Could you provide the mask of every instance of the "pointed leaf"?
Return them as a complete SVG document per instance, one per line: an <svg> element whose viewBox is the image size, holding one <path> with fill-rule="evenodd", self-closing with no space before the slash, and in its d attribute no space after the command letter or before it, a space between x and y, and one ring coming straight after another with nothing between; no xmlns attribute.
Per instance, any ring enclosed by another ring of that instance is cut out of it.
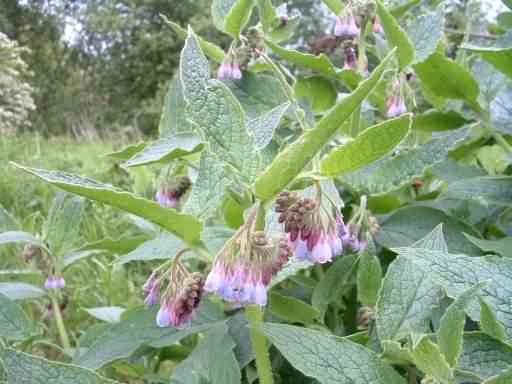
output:
<svg viewBox="0 0 512 384"><path fill-rule="evenodd" d="M502 239L496 240L485 240L472 236L468 234L464 234L468 240L469 240L475 245L481 249L486 252L490 252L506 257L512 257L512 237L507 237Z"/></svg>
<svg viewBox="0 0 512 384"><path fill-rule="evenodd" d="M239 384L241 380L240 368L235 358L233 351L235 344L233 340L229 335L227 325L223 323L212 328L192 353L182 362L175 367L170 383L173 384L192 384L204 382L214 384Z"/></svg>
<svg viewBox="0 0 512 384"><path fill-rule="evenodd" d="M128 358L140 347L145 344L149 344L153 345L157 348L162 346L171 345L189 335L208 329L223 318L222 313L208 313L209 307L214 304L202 301L197 317L189 328L181 330L172 327L166 328L161 328L157 326L155 319L157 308L148 309L144 308L132 312L119 322L104 330L104 331L88 349L87 351L76 358L75 362L81 366L93 369L98 369L107 364L120 359Z"/></svg>
<svg viewBox="0 0 512 384"><path fill-rule="evenodd" d="M414 65L415 71L424 86L430 91L436 95L447 98L465 100L471 105L476 105L479 94L479 88L478 84L469 71L454 61L439 53L433 53L426 61Z"/></svg>
<svg viewBox="0 0 512 384"><path fill-rule="evenodd" d="M497 94L495 99L491 102L490 107L491 120L496 130L502 132L506 134L512 134L512 128L510 123L512 116L512 87L508 86L509 87L504 88Z"/></svg>
<svg viewBox="0 0 512 384"><path fill-rule="evenodd" d="M379 295L378 295L382 282L382 269L379 258L376 256L374 246L372 247L367 247L366 250L361 253L359 263L357 274L357 291L358 299L362 305L371 307L375 306Z"/></svg>
<svg viewBox="0 0 512 384"><path fill-rule="evenodd" d="M443 34L445 20L444 11L444 4L442 3L433 11L429 12L414 19L408 29L408 35L414 46L416 52L415 63L419 63L427 59L430 55L434 53Z"/></svg>
<svg viewBox="0 0 512 384"><path fill-rule="evenodd" d="M462 140L465 135L465 131L456 131L448 135L433 139L427 143L409 151L398 155L394 157L390 157L359 171L342 177L342 180L361 193L372 194L384 194L398 189L409 183L416 177L420 177L431 167L435 164L445 160L449 151L453 148Z"/></svg>
<svg viewBox="0 0 512 384"><path fill-rule="evenodd" d="M29 320L22 308L7 297L0 293L0 337L10 340L17 340L22 341L34 333L34 326Z"/></svg>
<svg viewBox="0 0 512 384"><path fill-rule="evenodd" d="M167 92L163 103L161 117L159 125L159 137L163 138L171 136L177 136L188 133L189 134L194 132L194 127L186 116L186 103L183 94L181 82L178 78L174 78L169 83Z"/></svg>
<svg viewBox="0 0 512 384"><path fill-rule="evenodd" d="M170 135L159 139L151 144L146 145L146 147L137 153L130 159L123 163L123 167L134 167L143 166L156 163L167 163L175 159L187 156L201 151L204 147L199 137L194 134L182 134L174 136Z"/></svg>
<svg viewBox="0 0 512 384"><path fill-rule="evenodd" d="M421 131L434 132L457 129L471 122L472 121L466 119L454 111L443 112L435 110L431 110L422 114L416 115L413 117L412 129Z"/></svg>
<svg viewBox="0 0 512 384"><path fill-rule="evenodd" d="M155 202L141 198L125 191L120 190L109 185L99 183L93 180L57 171L50 171L26 167L12 163L17 167L42 179L62 189L72 193L116 207L144 218L166 229L178 237L183 239L188 243L193 244L199 242L199 235L203 225L192 216L179 213L175 210L162 207Z"/></svg>
<svg viewBox="0 0 512 384"><path fill-rule="evenodd" d="M124 264L133 261L166 260L170 259L182 248L187 246L183 241L169 234L163 233L154 238L147 241L138 246L137 248L126 254L116 259L115 263L120 264Z"/></svg>
<svg viewBox="0 0 512 384"><path fill-rule="evenodd" d="M415 52L413 44L395 18L387 9L380 0L377 0L377 12L389 43L390 48L397 47L397 55L400 67L400 69L403 69L410 64L414 60Z"/></svg>
<svg viewBox="0 0 512 384"><path fill-rule="evenodd" d="M506 341L506 335L504 326L496 319L496 316L492 309L486 301L479 297L480 305L480 326L483 332L499 341Z"/></svg>
<svg viewBox="0 0 512 384"><path fill-rule="evenodd" d="M491 204L501 206L512 206L512 176L500 176L496 177L490 176L479 177L462 180L449 184L447 189L441 195L442 198L462 199L476 199Z"/></svg>
<svg viewBox="0 0 512 384"><path fill-rule="evenodd" d="M8 231L6 232L0 233L0 245L20 242L25 243L29 243L37 245L42 248L47 250L47 248L43 241L35 237L31 234L26 232L18 231Z"/></svg>
<svg viewBox="0 0 512 384"><path fill-rule="evenodd" d="M344 145L338 147L333 150L321 160L321 173L330 176L339 175L354 171L383 157L391 151L406 137L409 132L411 124L411 114L407 114L395 119L388 120L367 129L360 134L353 140Z"/></svg>
<svg viewBox="0 0 512 384"><path fill-rule="evenodd" d="M141 151L145 148L146 144L147 143L141 142L140 143L134 144L129 145L125 147L118 151L112 152L105 155L113 159L121 161L125 161L128 160Z"/></svg>
<svg viewBox="0 0 512 384"><path fill-rule="evenodd" d="M105 307L87 308L84 309L87 313L97 319L110 323L117 323L121 321L121 316L126 309L120 307L114 306Z"/></svg>
<svg viewBox="0 0 512 384"><path fill-rule="evenodd" d="M340 0L323 0L323 1L331 11L338 15L340 14L344 7L343 4Z"/></svg>
<svg viewBox="0 0 512 384"><path fill-rule="evenodd" d="M454 384L455 382L453 372L441 352L438 346L431 341L427 336L423 336L414 347L412 353L414 361L418 368L422 370L426 374L430 375L436 379L442 384Z"/></svg>
<svg viewBox="0 0 512 384"><path fill-rule="evenodd" d="M0 361L2 362L7 374L7 384L32 384L36 383L61 384L114 384L114 381L101 377L91 370L73 365L50 361L45 359L10 349L0 350Z"/></svg>
<svg viewBox="0 0 512 384"><path fill-rule="evenodd" d="M262 24L264 32L268 32L271 26L273 21L277 18L277 14L272 4L272 0L256 0L256 5L258 8L259 18Z"/></svg>
<svg viewBox="0 0 512 384"><path fill-rule="evenodd" d="M331 335L299 327L278 324L264 323L258 329L267 336L274 345L294 367L306 375L314 378L322 384L328 384L332 383L343 384L363 383L368 384L405 384L404 379L390 366L384 363L373 351L345 339L338 339Z"/></svg>
<svg viewBox="0 0 512 384"><path fill-rule="evenodd" d="M40 288L30 284L18 282L0 282L0 294L5 296L11 300L19 300L32 299L42 297L46 295L46 292Z"/></svg>
<svg viewBox="0 0 512 384"><path fill-rule="evenodd" d="M455 301L450 305L442 317L440 322L440 326L438 332L438 341L441 353L445 356L446 360L451 367L455 367L462 350L463 336L465 320L466 317L465 312L471 301L475 299L475 295L485 286L485 283L480 283L467 290L457 297Z"/></svg>
<svg viewBox="0 0 512 384"><path fill-rule="evenodd" d="M304 98L309 101L314 113L320 113L332 107L336 103L337 95L337 91L333 83L333 82L322 76L310 76L308 77L302 77L297 80L294 85L294 93L297 98Z"/></svg>
<svg viewBox="0 0 512 384"><path fill-rule="evenodd" d="M213 0L212 5L212 20L217 28L229 34L234 38L238 38L242 30L249 20L254 5L252 0Z"/></svg>
<svg viewBox="0 0 512 384"><path fill-rule="evenodd" d="M498 47L483 47L472 44L463 44L460 48L478 53L485 60L493 65L500 71L510 77L512 77L512 32L509 32L503 37L501 42L498 42Z"/></svg>
<svg viewBox="0 0 512 384"><path fill-rule="evenodd" d="M255 143L256 149L260 150L267 146L272 139L275 129L278 127L281 120L290 106L288 102L278 106L271 110L247 122L247 130L252 134L255 139Z"/></svg>
<svg viewBox="0 0 512 384"><path fill-rule="evenodd" d="M345 120L349 118L352 113L362 102L366 97L376 86L393 54L392 51L379 65L373 72L368 79L361 83L357 89L351 94L345 98L337 105L323 118L318 123L314 128L306 132L277 156L269 167L260 175L256 181L255 188L256 196L262 200L266 200L270 199L285 188L305 167L329 140Z"/></svg>
<svg viewBox="0 0 512 384"><path fill-rule="evenodd" d="M293 323L301 323L305 325L313 324L320 314L318 310L303 301L296 298L282 295L276 292L271 292L269 299L269 310L278 317Z"/></svg>

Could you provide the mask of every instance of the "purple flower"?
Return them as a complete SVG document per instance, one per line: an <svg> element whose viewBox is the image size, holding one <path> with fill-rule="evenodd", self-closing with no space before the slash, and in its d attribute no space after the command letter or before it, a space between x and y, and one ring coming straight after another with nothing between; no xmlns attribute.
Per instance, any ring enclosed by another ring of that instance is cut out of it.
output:
<svg viewBox="0 0 512 384"><path fill-rule="evenodd" d="M399 116L407 112L407 108L405 104L405 101L403 97L398 97L400 98L391 98L387 103L388 107L387 112L387 117L390 118L394 118Z"/></svg>
<svg viewBox="0 0 512 384"><path fill-rule="evenodd" d="M339 37L348 38L353 38L357 37L360 33L359 27L358 27L355 19L351 13L347 13L337 17L334 32L335 36Z"/></svg>
<svg viewBox="0 0 512 384"><path fill-rule="evenodd" d="M350 47L351 48L346 49L345 52L345 56L343 69L350 70L354 70L354 72L357 68L356 59L354 49Z"/></svg>
<svg viewBox="0 0 512 384"><path fill-rule="evenodd" d="M383 27L382 26L380 22L378 17L375 17L373 21L373 32L377 34L381 34L384 33Z"/></svg>
<svg viewBox="0 0 512 384"><path fill-rule="evenodd" d="M60 289L65 288L66 285L65 280L62 276L50 275L46 280L44 284L44 288L48 290L51 289Z"/></svg>
<svg viewBox="0 0 512 384"><path fill-rule="evenodd" d="M237 62L235 57L233 53L227 53L226 57L219 67L217 74L218 79L222 80L229 79L236 79L238 80L243 78L242 73L240 68L240 64Z"/></svg>
<svg viewBox="0 0 512 384"><path fill-rule="evenodd" d="M178 204L178 199L175 193L166 191L164 190L160 190L156 192L155 198L160 205L167 208L176 208Z"/></svg>
<svg viewBox="0 0 512 384"><path fill-rule="evenodd" d="M156 317L156 322L159 327L166 327L170 326L171 322L171 309L168 303L164 301L165 302L162 302L159 310Z"/></svg>

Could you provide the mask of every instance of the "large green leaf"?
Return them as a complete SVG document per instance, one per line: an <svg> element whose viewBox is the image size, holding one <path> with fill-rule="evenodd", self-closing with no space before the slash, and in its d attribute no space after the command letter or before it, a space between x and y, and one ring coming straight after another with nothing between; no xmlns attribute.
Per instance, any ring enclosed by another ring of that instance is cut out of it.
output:
<svg viewBox="0 0 512 384"><path fill-rule="evenodd" d="M141 346L147 344L157 348L174 344L188 335L208 329L224 317L211 302L203 301L198 310L197 317L189 328L180 330L172 327L164 328L158 327L155 321L157 307L150 310L144 308L131 313L120 322L106 329L89 348L86 352L78 356L75 361L78 365L93 369L98 369L107 364L120 359L128 358Z"/></svg>
<svg viewBox="0 0 512 384"><path fill-rule="evenodd" d="M270 41L266 41L267 46L272 49L274 53L292 64L310 69L318 73L331 77L333 77L343 82L348 88L352 89L356 87L361 78L361 76L350 70L344 70L336 67L325 54L315 55L281 47L275 44Z"/></svg>
<svg viewBox="0 0 512 384"><path fill-rule="evenodd" d="M445 20L444 11L444 5L442 2L435 10L420 16L413 20L407 31L410 39L414 45L416 52L415 62L418 63L427 59L430 55L434 53L443 34Z"/></svg>
<svg viewBox="0 0 512 384"><path fill-rule="evenodd" d="M265 74L255 74L247 71L241 80L227 80L225 83L237 98L245 112L249 120L255 119L266 113L287 102L287 97L283 90L281 85L276 78Z"/></svg>
<svg viewBox="0 0 512 384"><path fill-rule="evenodd" d="M399 340L413 333L419 334L428 332L434 306L438 306L442 296L442 291L432 282L427 273L419 269L409 260L402 258L396 258L389 266L383 281L376 307L376 327L380 340ZM412 245L416 248L436 249L442 251L449 251L442 233L442 225L438 225L434 230Z"/></svg>
<svg viewBox="0 0 512 384"><path fill-rule="evenodd" d="M3 365L7 374L7 384L41 384L45 383L50 384L114 384L115 382L97 375L95 372L78 366L51 361L11 349L0 349L0 361Z"/></svg>
<svg viewBox="0 0 512 384"><path fill-rule="evenodd" d="M481 282L487 282L487 286L481 290L481 296L495 313L498 321L504 325L508 340L512 339L512 318L510 310L511 305L510 300L512 292L512 260L506 259L474 257L458 254L451 254L444 252L424 249L402 248L393 249L402 257L406 257L412 261L419 267L428 273L435 283L443 287L449 296L455 298L471 287ZM468 308L468 313L473 320L480 320L480 310L478 301L473 299Z"/></svg>
<svg viewBox="0 0 512 384"><path fill-rule="evenodd" d="M383 194L400 188L409 183L416 177L421 177L427 169L440 162L446 159L448 152L456 146L464 137L466 131L456 131L447 135L434 139L423 145L394 157L390 157L382 161L354 173L342 177L342 181L348 184L361 193L372 194Z"/></svg>
<svg viewBox="0 0 512 384"><path fill-rule="evenodd" d="M489 108L491 103L496 97L500 90L506 86L507 82L506 76L502 73L498 71L489 63L481 59L477 60L476 59L471 67L471 71L474 77L477 81L479 85L480 91L479 101L483 107Z"/></svg>
<svg viewBox="0 0 512 384"><path fill-rule="evenodd" d="M440 197L454 199L475 199L490 204L505 206L512 206L512 176L500 176L496 177L492 176L485 176L461 180L450 184Z"/></svg>
<svg viewBox="0 0 512 384"><path fill-rule="evenodd" d="M330 176L339 175L354 171L383 157L391 151L406 137L409 132L411 124L411 114L407 114L395 119L388 120L367 129L350 142L334 149L321 160L321 173Z"/></svg>
<svg viewBox="0 0 512 384"><path fill-rule="evenodd" d="M507 237L497 240L485 240L466 234L465 233L466 238L482 250L486 252L490 252L506 257L512 257L512 237Z"/></svg>
<svg viewBox="0 0 512 384"><path fill-rule="evenodd" d="M479 95L479 88L478 84L469 71L454 61L445 57L442 53L433 53L426 61L414 65L415 71L422 83L429 91L438 96L453 99L458 99L467 101L470 105L475 106Z"/></svg>
<svg viewBox="0 0 512 384"><path fill-rule="evenodd" d="M492 64L499 70L508 76L512 78L512 32L507 32L498 43L496 47L484 47L471 44L463 44L461 48L477 53L485 60Z"/></svg>
<svg viewBox="0 0 512 384"><path fill-rule="evenodd" d="M412 129L422 131L433 132L451 130L459 128L471 122L456 112L454 111L443 112L435 110L431 110L422 114L416 115L413 117Z"/></svg>
<svg viewBox="0 0 512 384"><path fill-rule="evenodd" d="M152 143L146 146L123 164L126 167L134 167L147 165L157 163L166 163L178 158L184 157L201 151L204 147L199 137L194 134L181 134L179 135L170 135L163 137Z"/></svg>
<svg viewBox="0 0 512 384"><path fill-rule="evenodd" d="M200 48L194 34L191 30L182 51L180 66L180 75L182 83L184 96L189 108L190 117L202 131L209 144L210 150L221 160L229 164L240 172L242 176L249 180L253 177L258 166L258 158L253 137L247 132L245 115L239 102L226 85L215 79L210 80L208 62Z"/></svg>
<svg viewBox="0 0 512 384"><path fill-rule="evenodd" d="M506 341L506 335L504 326L498 321L495 314L492 309L486 301L479 297L480 307L480 327L483 332L497 340L502 341Z"/></svg>
<svg viewBox="0 0 512 384"><path fill-rule="evenodd" d="M460 294L452 304L447 309L440 321L440 325L437 333L440 350L445 357L448 364L452 367L456 366L463 347L463 334L466 317L465 313L466 309L475 296L485 285L485 283L479 283Z"/></svg>
<svg viewBox="0 0 512 384"><path fill-rule="evenodd" d="M159 137L162 138L175 135L179 135L193 132L194 128L190 121L186 118L186 105L181 84L180 78L175 78L169 82L167 91L162 108L162 111L159 126Z"/></svg>
<svg viewBox="0 0 512 384"><path fill-rule="evenodd" d="M512 134L512 127L510 123L512 116L512 86L508 86L497 93L496 98L491 102L490 107L491 120L493 124L495 129L506 134Z"/></svg>
<svg viewBox="0 0 512 384"><path fill-rule="evenodd" d="M22 242L23 243L29 243L34 244L42 248L47 250L46 244L41 240L29 233L20 231L9 231L0 233L0 245L7 244Z"/></svg>
<svg viewBox="0 0 512 384"><path fill-rule="evenodd" d="M98 250L103 251L109 252L115 254L125 254L132 251L145 241L149 239L149 237L145 235L136 235L138 236L122 237L115 239L107 238L103 239L83 245L78 251Z"/></svg>
<svg viewBox="0 0 512 384"><path fill-rule="evenodd" d="M305 302L296 298L282 295L276 292L271 292L269 299L269 309L272 313L285 320L295 323L301 323L307 325L313 324L320 314L318 310Z"/></svg>
<svg viewBox="0 0 512 384"><path fill-rule="evenodd" d="M405 32L401 27L396 19L382 3L380 0L377 0L377 12L389 43L390 47L397 47L397 55L400 67L400 69L403 69L414 61L415 52L413 44Z"/></svg>
<svg viewBox="0 0 512 384"><path fill-rule="evenodd" d="M154 223L159 225L189 243L193 244L198 243L202 225L199 221L192 216L180 213L173 209L167 209L152 201L136 196L133 194L93 180L57 171L50 171L26 167L16 164L13 165L44 180L66 191L119 208L127 212L132 213Z"/></svg>
<svg viewBox="0 0 512 384"><path fill-rule="evenodd" d="M391 52L379 65L372 73L368 79L361 83L357 89L351 94L345 98L330 111L326 116L322 118L314 128L306 132L292 144L279 153L269 167L260 175L256 181L255 188L256 196L262 200L266 200L270 199L285 188L307 165L312 159L323 147L330 139L345 120L349 118L352 113L362 102L378 83L394 52Z"/></svg>
<svg viewBox="0 0 512 384"><path fill-rule="evenodd" d="M144 261L164 259L170 259L182 248L186 247L183 241L171 235L163 233L154 238L143 243L135 249L128 253L120 257L116 261L116 263L123 264L133 261Z"/></svg>
<svg viewBox="0 0 512 384"><path fill-rule="evenodd" d="M32 299L42 297L46 295L45 291L33 285L27 283L17 282L0 282L0 294L5 296L11 300L19 300Z"/></svg>
<svg viewBox="0 0 512 384"><path fill-rule="evenodd" d="M130 159L131 158L136 154L144 149L147 143L141 142L136 144L131 144L125 147L120 150L109 153L105 155L113 159L121 161L125 161Z"/></svg>
<svg viewBox="0 0 512 384"><path fill-rule="evenodd" d="M224 323L216 326L211 329L208 334L187 358L176 367L173 372L170 383L173 384L199 384L203 383L216 384L239 384L241 381L240 369L233 351L235 344L229 334L227 325Z"/></svg>
<svg viewBox="0 0 512 384"><path fill-rule="evenodd" d="M504 370L512 366L512 347L492 338L485 334L480 332L468 332L464 334L463 343L463 350L459 360L457 369L464 372L470 373L478 379L483 380L499 374Z"/></svg>
<svg viewBox="0 0 512 384"><path fill-rule="evenodd" d="M367 249L361 253L357 274L357 294L359 302L364 306L375 307L378 298L378 294L382 283L382 269L379 258L377 257L374 246L366 248Z"/></svg>
<svg viewBox="0 0 512 384"><path fill-rule="evenodd" d="M256 5L258 9L259 17L264 31L267 33L272 25L273 21L277 18L277 14L272 4L272 0L256 0Z"/></svg>
<svg viewBox="0 0 512 384"><path fill-rule="evenodd" d="M4 295L0 294L0 337L10 340L24 340L34 332L34 327L22 309L15 303Z"/></svg>
<svg viewBox="0 0 512 384"><path fill-rule="evenodd" d="M49 246L51 253L56 256L61 256L64 252L69 251L77 240L79 236L81 217L84 206L84 199L80 197L67 194L61 192L56 196L50 209L46 225L46 240Z"/></svg>
<svg viewBox="0 0 512 384"><path fill-rule="evenodd" d="M212 5L212 20L217 28L229 34L234 38L238 38L242 30L249 20L254 5L253 0L213 0Z"/></svg>
<svg viewBox="0 0 512 384"><path fill-rule="evenodd" d="M212 154L208 150L202 153L197 180L193 186L191 194L184 209L186 212L202 218L209 218L219 206L224 197L225 191L231 182L228 174L225 169L225 165L221 162Z"/></svg>
<svg viewBox="0 0 512 384"><path fill-rule="evenodd" d="M337 97L337 91L332 82L323 76L310 76L308 77L302 77L297 80L294 85L294 93L297 98L304 98L308 100L312 106L313 112L320 113L330 108L335 105Z"/></svg>
<svg viewBox="0 0 512 384"><path fill-rule="evenodd" d="M256 149L261 150L267 146L271 141L275 130L279 125L281 120L289 108L291 103L286 102L253 119L249 120L247 123L247 130L254 136Z"/></svg>
<svg viewBox="0 0 512 384"><path fill-rule="evenodd" d="M223 62L225 55L224 50L220 47L212 43L205 40L199 36L197 36L198 41L201 48L206 55L213 60L218 63ZM188 33L186 29L175 23L160 15L163 19L165 23L169 25L177 34L181 38L184 40L188 37Z"/></svg>
<svg viewBox="0 0 512 384"><path fill-rule="evenodd" d="M408 246L417 241L425 236L441 223L443 223L443 231L450 251L471 254L480 254L479 249L464 237L463 232L477 234L471 227L455 218L447 215L443 212L433 208L421 206L409 206L396 210L394 213L381 223L381 229L376 239L380 244L389 248ZM417 220L411 220L411 218L422 218Z"/></svg>
<svg viewBox="0 0 512 384"><path fill-rule="evenodd" d="M299 327L266 323L261 325L258 329L263 332L293 366L307 376L312 377L323 384L329 384L333 383L342 384L364 383L369 384L401 384L405 383L404 379L392 368L381 360L375 353L368 349L345 339L341 340L331 335Z"/></svg>
<svg viewBox="0 0 512 384"><path fill-rule="evenodd" d="M455 384L453 371L445 359L438 346L431 341L428 336L422 336L413 349L412 354L415 365L424 372L433 377L442 384Z"/></svg>

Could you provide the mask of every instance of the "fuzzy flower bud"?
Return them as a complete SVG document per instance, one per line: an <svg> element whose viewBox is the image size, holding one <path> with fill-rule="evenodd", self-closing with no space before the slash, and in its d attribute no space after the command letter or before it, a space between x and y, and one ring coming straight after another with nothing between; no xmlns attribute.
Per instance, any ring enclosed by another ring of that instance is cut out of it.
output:
<svg viewBox="0 0 512 384"><path fill-rule="evenodd" d="M359 27L358 27L355 19L351 11L349 11L337 17L335 27L334 34L338 37L347 38L351 39L357 37L360 33Z"/></svg>
<svg viewBox="0 0 512 384"><path fill-rule="evenodd" d="M374 308L366 306L363 306L358 309L357 316L357 325L359 330L364 330L368 329L370 322L375 319L375 312Z"/></svg>
<svg viewBox="0 0 512 384"><path fill-rule="evenodd" d="M356 58L354 49L351 47L347 47L345 50L345 56L343 69L356 71L357 67Z"/></svg>
<svg viewBox="0 0 512 384"><path fill-rule="evenodd" d="M26 263L30 263L32 260L40 258L42 255L41 247L35 244L29 244L31 243L27 244L26 244L23 250L23 258Z"/></svg>
<svg viewBox="0 0 512 384"><path fill-rule="evenodd" d="M156 193L155 198L158 203L162 206L168 208L175 208L178 206L180 198L187 192L191 185L191 180L187 177L181 177L169 182L164 182Z"/></svg>
<svg viewBox="0 0 512 384"><path fill-rule="evenodd" d="M272 275L280 271L284 264L288 262L292 252L286 239L268 238L264 232L260 231L252 232L250 223L246 229L231 239L224 251L219 253L208 276L204 287L206 291L215 293L223 299L236 305L255 304L263 306L267 304L267 288L270 283Z"/></svg>
<svg viewBox="0 0 512 384"><path fill-rule="evenodd" d="M284 231L288 233L290 245L294 252L297 260L302 261L309 261L317 263L326 263L332 261L333 258L341 254L343 250L343 245L337 231L337 224L341 219L341 213L326 198L322 202L321 194L315 200L308 198L299 199L284 212L281 214L284 218Z"/></svg>

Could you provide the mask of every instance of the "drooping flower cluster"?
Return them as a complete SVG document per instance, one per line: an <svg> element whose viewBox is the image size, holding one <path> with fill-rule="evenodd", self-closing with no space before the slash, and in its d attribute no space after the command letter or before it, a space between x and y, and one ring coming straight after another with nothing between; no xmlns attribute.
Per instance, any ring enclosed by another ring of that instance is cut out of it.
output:
<svg viewBox="0 0 512 384"><path fill-rule="evenodd" d="M248 225L242 228L217 256L212 269L206 280L205 290L216 294L225 300L236 305L248 304L267 305L267 288L270 283L273 274L279 272L293 254L286 239L268 238L264 231L251 231L251 220L248 220Z"/></svg>
<svg viewBox="0 0 512 384"><path fill-rule="evenodd" d="M160 307L156 317L157 326L164 327L170 326L181 327L187 326L192 320L195 312L201 300L203 293L204 280L202 274L197 272L190 273L179 259L183 251L174 258L171 266L169 268L167 263L154 271L147 280L143 287L145 295L145 305L152 306L160 302Z"/></svg>
<svg viewBox="0 0 512 384"><path fill-rule="evenodd" d="M235 79L237 80L242 79L242 74L239 61L236 53L234 50L230 50L226 55L223 61L218 69L217 75L218 79L222 80L227 79Z"/></svg>
<svg viewBox="0 0 512 384"><path fill-rule="evenodd" d="M48 290L51 289L60 289L65 288L66 284L65 279L61 276L55 275L52 275L48 276L44 284L44 288Z"/></svg>
<svg viewBox="0 0 512 384"><path fill-rule="evenodd" d="M360 30L357 24L356 19L352 10L348 9L343 13L338 16L336 20L334 32L335 36L345 38L354 38L360 35Z"/></svg>
<svg viewBox="0 0 512 384"><path fill-rule="evenodd" d="M175 208L178 206L180 198L188 191L191 185L191 180L187 177L181 177L171 181L166 181L162 183L160 187L156 193L155 198L159 204L164 207L171 208Z"/></svg>
<svg viewBox="0 0 512 384"><path fill-rule="evenodd" d="M276 201L276 212L280 212L279 222L284 223L284 230L288 235L291 246L295 253L295 257L300 261L308 260L317 263L326 263L332 261L333 258L340 255L343 251L343 244L338 232L337 228L343 222L340 211L328 200L322 201L322 195L318 194L316 200L309 198L299 198L296 193L282 192L278 197Z"/></svg>
<svg viewBox="0 0 512 384"><path fill-rule="evenodd" d="M407 108L405 102L404 92L403 87L404 89L403 83L401 79L396 79L398 80L393 81L388 97L386 101L387 115L388 118L394 118L399 116L407 112Z"/></svg>
<svg viewBox="0 0 512 384"><path fill-rule="evenodd" d="M373 23L372 28L373 32L377 34L381 34L385 32L384 31L379 19L376 15L373 19Z"/></svg>

